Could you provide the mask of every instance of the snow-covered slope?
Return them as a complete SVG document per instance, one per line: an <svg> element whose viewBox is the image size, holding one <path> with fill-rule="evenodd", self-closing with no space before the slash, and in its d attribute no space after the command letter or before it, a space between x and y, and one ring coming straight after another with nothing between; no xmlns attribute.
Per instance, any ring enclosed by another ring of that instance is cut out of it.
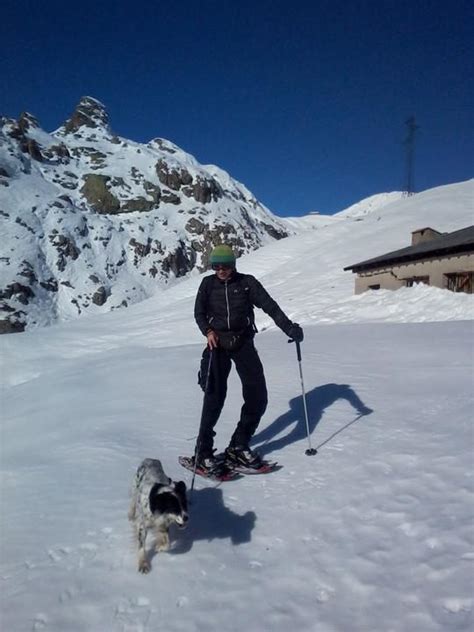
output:
<svg viewBox="0 0 474 632"><path fill-rule="evenodd" d="M371 196L343 210L336 214L337 217L347 217L356 218L363 217L381 209L385 206L393 202L395 202L405 197L404 192L392 192L390 193L384 193Z"/></svg>
<svg viewBox="0 0 474 632"><path fill-rule="evenodd" d="M211 246L224 240L233 244L238 253L244 253L287 235L288 228L255 198L249 190L216 166L199 164L195 158L167 140L156 138L145 145L112 134L104 105L90 97L83 97L67 122L51 134L45 133L32 115L23 113L18 120L0 118L0 210L2 257L0 263L0 297L3 314L0 329L7 332L73 318L85 313L101 313L142 300L178 277L206 269Z"/></svg>
<svg viewBox="0 0 474 632"><path fill-rule="evenodd" d="M371 214L394 202L406 197L404 193L400 192L392 192L373 195L360 201L353 205L331 216L326 215L315 212L302 216L285 218L286 225L298 233L311 229L317 229L346 218L362 218Z"/></svg>
<svg viewBox="0 0 474 632"><path fill-rule="evenodd" d="M305 456L307 441L295 347L260 312L256 344L265 367L270 403L253 445L284 466L276 473L220 485L197 479L188 529L172 532L172 551L153 556L150 576L139 576L127 515L129 483L143 457L160 457L169 476L190 482L190 475L177 465L178 454L191 454L198 428L202 394L195 381L204 339L193 322L192 307L199 277L187 279L156 296L130 308L2 338L2 441L0 510L0 596L2 629L17 632L197 632L203 630L285 632L294 628L302 632L470 632L474 626L472 584L474 562L472 448L473 297L427 287L352 296L353 275L341 271L345 264L406 244L411 230L426 225L448 231L470 223L473 182L433 190L384 207L358 221L351 217L262 248L238 260L240 269L257 274L287 313L304 326L302 353L312 446L318 449L316 457ZM216 447L224 448L237 422L242 391L233 371L224 412L217 426Z"/></svg>

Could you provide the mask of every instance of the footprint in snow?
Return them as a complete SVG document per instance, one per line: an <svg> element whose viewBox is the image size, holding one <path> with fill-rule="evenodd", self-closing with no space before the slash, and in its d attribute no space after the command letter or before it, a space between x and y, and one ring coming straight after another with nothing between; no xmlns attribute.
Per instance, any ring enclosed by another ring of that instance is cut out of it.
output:
<svg viewBox="0 0 474 632"><path fill-rule="evenodd" d="M472 608L472 599L466 598L449 598L444 600L443 604L443 608L447 611L453 614L457 614L463 612L471 612Z"/></svg>
<svg viewBox="0 0 474 632"><path fill-rule="evenodd" d="M189 598L185 596L180 596L176 603L176 606L179 608L185 607L189 605Z"/></svg>
<svg viewBox="0 0 474 632"><path fill-rule="evenodd" d="M316 591L316 600L320 603L325 603L329 601L331 599L332 595L328 591L324 589L321 589Z"/></svg>
<svg viewBox="0 0 474 632"><path fill-rule="evenodd" d="M60 603L66 603L73 600L74 599L79 595L79 591L76 587L72 586L67 588L61 592L58 598Z"/></svg>
<svg viewBox="0 0 474 632"><path fill-rule="evenodd" d="M79 553L79 567L83 566L84 562L94 560L102 546L92 541L86 541L79 545L76 550L69 546L55 546L47 550L47 553L50 559L55 563L59 563L64 561L64 558L70 556L75 553ZM95 531L91 531L87 532L87 536L94 539L98 535L103 537L106 541L110 540L113 536L113 529L109 527L105 527L101 529L99 534ZM34 569L34 564L27 563Z"/></svg>
<svg viewBox="0 0 474 632"><path fill-rule="evenodd" d="M120 632L144 632L147 630L149 621L153 611L150 606L150 602L148 598L144 596L140 596L134 599L129 599L122 602L116 607L115 614L115 619L120 625Z"/></svg>
<svg viewBox="0 0 474 632"><path fill-rule="evenodd" d="M97 555L99 548L95 543L90 542L86 542L79 545L79 552L80 556L79 561L79 568L83 567L85 562L89 562L95 559Z"/></svg>
<svg viewBox="0 0 474 632"><path fill-rule="evenodd" d="M263 567L263 564L260 562L256 560L253 560L249 562L249 567L252 568L259 568Z"/></svg>
<svg viewBox="0 0 474 632"><path fill-rule="evenodd" d="M33 624L33 630L34 632L38 632L45 629L48 623L48 618L46 614L42 613L37 613Z"/></svg>
<svg viewBox="0 0 474 632"><path fill-rule="evenodd" d="M61 556L58 552L53 549L48 549L48 555L53 562L58 563L63 560Z"/></svg>

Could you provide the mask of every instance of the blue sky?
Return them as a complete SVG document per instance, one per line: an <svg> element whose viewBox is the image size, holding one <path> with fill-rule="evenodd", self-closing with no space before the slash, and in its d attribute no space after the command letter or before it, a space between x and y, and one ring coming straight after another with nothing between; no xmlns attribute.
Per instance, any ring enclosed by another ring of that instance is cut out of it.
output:
<svg viewBox="0 0 474 632"><path fill-rule="evenodd" d="M94 96L106 105L115 133L144 143L154 137L168 138L203 162L217 164L246 185L271 210L280 215L300 215L315 209L330 214L375 193L403 189L406 180L404 152L405 120L413 114L420 128L416 135L414 183L416 191L473 177L473 16L472 1L391 0L290 2L277 0L214 0L99 3L86 0L76 3L3 0L0 25L0 113L15 117L25 110L37 116L43 128L51 132L67 118L82 95Z"/></svg>

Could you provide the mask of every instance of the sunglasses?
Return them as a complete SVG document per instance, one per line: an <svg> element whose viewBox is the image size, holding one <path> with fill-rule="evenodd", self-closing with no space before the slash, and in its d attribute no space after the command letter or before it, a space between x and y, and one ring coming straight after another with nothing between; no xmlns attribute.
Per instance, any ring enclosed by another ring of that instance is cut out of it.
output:
<svg viewBox="0 0 474 632"><path fill-rule="evenodd" d="M213 263L212 268L214 271L227 271L232 269L232 266L224 264L214 264Z"/></svg>

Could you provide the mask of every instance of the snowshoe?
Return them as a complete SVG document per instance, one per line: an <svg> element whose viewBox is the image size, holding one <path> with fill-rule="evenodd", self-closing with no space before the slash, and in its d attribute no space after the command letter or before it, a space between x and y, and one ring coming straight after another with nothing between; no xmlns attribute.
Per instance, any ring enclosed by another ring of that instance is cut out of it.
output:
<svg viewBox="0 0 474 632"><path fill-rule="evenodd" d="M221 455L219 455L215 458L224 458L224 463L231 471L246 475L262 474L271 472L281 468L277 462L272 462L262 459L259 455L248 448L242 449L230 447Z"/></svg>
<svg viewBox="0 0 474 632"><path fill-rule="evenodd" d="M200 460L195 467L194 457L179 456L178 459L179 464L186 469L200 476L211 480L223 482L232 480L239 477L239 473L229 468L223 459L213 458Z"/></svg>

